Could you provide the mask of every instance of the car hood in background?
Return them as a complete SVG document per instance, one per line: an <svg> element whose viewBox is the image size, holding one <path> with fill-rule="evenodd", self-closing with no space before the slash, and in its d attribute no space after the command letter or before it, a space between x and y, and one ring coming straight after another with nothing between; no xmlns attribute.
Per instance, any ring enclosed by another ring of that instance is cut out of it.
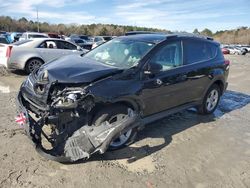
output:
<svg viewBox="0 0 250 188"><path fill-rule="evenodd" d="M58 59L49 63L46 64L40 68L37 74L38 78L42 78L42 76L44 73L46 69L48 73L48 78L50 82L57 81L60 83L89 83L96 80L109 76L121 71L121 70L118 69L101 63L91 59L75 55L70 55Z"/></svg>

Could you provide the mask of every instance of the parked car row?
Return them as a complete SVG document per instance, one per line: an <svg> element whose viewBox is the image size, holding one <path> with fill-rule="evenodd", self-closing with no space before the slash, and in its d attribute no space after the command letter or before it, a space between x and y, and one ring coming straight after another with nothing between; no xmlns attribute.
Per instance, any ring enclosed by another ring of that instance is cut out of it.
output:
<svg viewBox="0 0 250 188"><path fill-rule="evenodd" d="M244 55L249 52L250 52L250 45L222 45L221 47L223 54L233 54L240 55Z"/></svg>
<svg viewBox="0 0 250 188"><path fill-rule="evenodd" d="M90 50L114 38L114 36L92 36L84 35L72 34L68 36L62 35L57 34L59 33L51 33L53 32L47 33L29 32L19 33L21 32L16 32L8 33L4 31L1 31L0 33L1 39L0 43L8 44L13 43L17 41L21 41L26 40L38 38L53 38L62 39L76 44L85 49Z"/></svg>

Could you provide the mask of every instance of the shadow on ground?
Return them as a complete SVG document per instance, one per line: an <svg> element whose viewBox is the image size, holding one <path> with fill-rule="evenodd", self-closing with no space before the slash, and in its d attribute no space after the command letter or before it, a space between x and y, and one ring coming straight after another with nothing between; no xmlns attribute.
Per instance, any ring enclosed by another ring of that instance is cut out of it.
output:
<svg viewBox="0 0 250 188"><path fill-rule="evenodd" d="M120 150L107 152L103 155L96 155L90 160L111 160L126 159L128 163L132 163L136 161L152 154L160 150L170 144L172 140L172 136L181 132L189 128L197 125L202 123L206 123L210 122L215 121L223 116L223 115L235 110L242 108L250 103L250 96L239 92L231 91L227 91L222 97L217 109L214 114L205 116L199 115L196 113L195 109L191 109L185 110L167 117L163 119L150 124L145 126L145 127L138 135L136 142L144 139L151 138L163 138L164 142L158 145L154 146L150 146L147 144L143 146L136 147L130 146Z"/></svg>

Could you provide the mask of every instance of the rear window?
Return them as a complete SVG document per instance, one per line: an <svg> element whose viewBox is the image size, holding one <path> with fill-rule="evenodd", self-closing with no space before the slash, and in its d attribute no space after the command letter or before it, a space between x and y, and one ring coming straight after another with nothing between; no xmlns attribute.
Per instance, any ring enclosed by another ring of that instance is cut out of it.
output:
<svg viewBox="0 0 250 188"><path fill-rule="evenodd" d="M29 38L47 38L47 36L43 35L29 34Z"/></svg>
<svg viewBox="0 0 250 188"><path fill-rule="evenodd" d="M188 40L184 41L184 46L185 60L185 64L190 64L199 62L206 61L215 57L217 53L217 46L214 44L206 42L193 40Z"/></svg>

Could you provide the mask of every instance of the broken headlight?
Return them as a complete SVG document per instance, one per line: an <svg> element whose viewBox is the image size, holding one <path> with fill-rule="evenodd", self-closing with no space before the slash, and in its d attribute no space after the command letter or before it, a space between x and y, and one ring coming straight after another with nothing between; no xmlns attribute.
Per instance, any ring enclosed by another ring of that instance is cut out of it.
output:
<svg viewBox="0 0 250 188"><path fill-rule="evenodd" d="M86 95L86 93L81 89L79 90L69 91L63 93L54 100L53 104L55 108L64 109L71 109L82 108L88 111L90 111L94 105L94 100L92 96L90 95Z"/></svg>

